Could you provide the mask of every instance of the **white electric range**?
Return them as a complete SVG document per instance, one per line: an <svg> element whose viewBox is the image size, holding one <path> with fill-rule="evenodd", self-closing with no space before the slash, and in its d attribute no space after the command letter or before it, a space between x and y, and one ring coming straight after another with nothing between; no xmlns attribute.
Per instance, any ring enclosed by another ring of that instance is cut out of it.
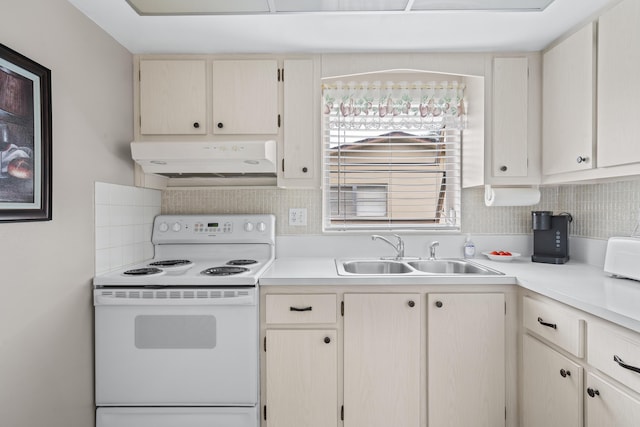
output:
<svg viewBox="0 0 640 427"><path fill-rule="evenodd" d="M95 277L94 282L97 427L255 427L259 425L258 408L259 327L257 283L261 273L267 269L275 257L275 217L271 215L162 215L155 218L152 235L155 255L152 260Z"/></svg>

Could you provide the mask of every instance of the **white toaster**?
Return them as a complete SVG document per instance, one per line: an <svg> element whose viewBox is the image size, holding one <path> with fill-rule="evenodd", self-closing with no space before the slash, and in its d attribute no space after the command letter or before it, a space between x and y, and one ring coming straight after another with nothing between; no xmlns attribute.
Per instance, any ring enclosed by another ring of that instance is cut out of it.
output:
<svg viewBox="0 0 640 427"><path fill-rule="evenodd" d="M640 280L640 237L611 237L608 241L605 258L604 271L614 276Z"/></svg>

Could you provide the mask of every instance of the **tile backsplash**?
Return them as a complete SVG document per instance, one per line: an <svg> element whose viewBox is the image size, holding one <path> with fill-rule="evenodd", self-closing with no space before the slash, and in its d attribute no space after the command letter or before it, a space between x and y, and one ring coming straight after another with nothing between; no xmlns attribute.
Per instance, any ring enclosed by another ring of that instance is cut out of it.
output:
<svg viewBox="0 0 640 427"><path fill-rule="evenodd" d="M573 236L603 239L617 235L629 235L633 230L640 211L640 179L615 182L553 186L541 188L541 201L538 205L521 207L485 207L484 202L484 188L465 189L462 194L462 227L464 233L485 234L529 234L531 226L531 210L550 210L555 213L570 212L574 219L569 232ZM271 213L277 216L277 235L321 234L322 193L320 189L237 188L203 188L199 189L170 189L162 192L162 212L166 214L237 213ZM289 226L288 221L289 208L307 208L307 226Z"/></svg>
<svg viewBox="0 0 640 427"><path fill-rule="evenodd" d="M95 273L99 274L151 258L153 254L153 247L151 243L151 235L153 220L161 211L161 191L155 190L97 182L95 186Z"/></svg>

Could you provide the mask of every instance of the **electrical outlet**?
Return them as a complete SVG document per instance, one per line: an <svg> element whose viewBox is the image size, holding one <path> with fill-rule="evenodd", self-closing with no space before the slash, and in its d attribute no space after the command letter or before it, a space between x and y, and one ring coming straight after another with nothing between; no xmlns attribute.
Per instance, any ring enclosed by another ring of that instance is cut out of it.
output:
<svg viewBox="0 0 640 427"><path fill-rule="evenodd" d="M307 226L307 208L289 208L289 225L296 226Z"/></svg>

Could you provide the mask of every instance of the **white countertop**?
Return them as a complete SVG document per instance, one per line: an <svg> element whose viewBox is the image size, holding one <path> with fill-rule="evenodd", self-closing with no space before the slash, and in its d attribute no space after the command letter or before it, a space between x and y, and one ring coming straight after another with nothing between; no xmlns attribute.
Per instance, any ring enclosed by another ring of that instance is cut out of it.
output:
<svg viewBox="0 0 640 427"><path fill-rule="evenodd" d="M386 276L338 276L334 258L322 257L286 257L276 259L273 265L261 276L260 286L281 285L385 285L393 284L416 285L516 285L548 297L640 333L640 282L631 280L608 277L600 267L574 261L561 265L534 263L528 258L522 257L509 262L499 262L478 258L473 261L504 273L504 276L420 276L404 277L400 275Z"/></svg>

